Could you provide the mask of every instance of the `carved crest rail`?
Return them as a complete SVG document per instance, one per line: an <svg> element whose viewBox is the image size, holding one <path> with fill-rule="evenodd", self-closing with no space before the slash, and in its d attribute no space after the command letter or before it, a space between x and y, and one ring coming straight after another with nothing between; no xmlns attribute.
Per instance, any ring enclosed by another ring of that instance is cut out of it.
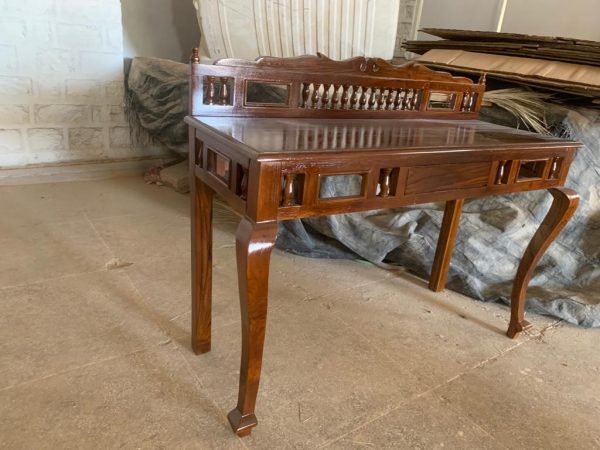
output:
<svg viewBox="0 0 600 450"><path fill-rule="evenodd" d="M421 65L410 63L400 66L394 66L381 59L360 57L344 61L334 61L322 55L282 59L265 57L252 62L229 59L219 61L212 65L192 64L192 115L214 115L268 117L366 117L365 112L370 117L448 117L472 119L477 116L485 86L483 76L478 84L465 77L454 77L448 73L433 71Z"/></svg>

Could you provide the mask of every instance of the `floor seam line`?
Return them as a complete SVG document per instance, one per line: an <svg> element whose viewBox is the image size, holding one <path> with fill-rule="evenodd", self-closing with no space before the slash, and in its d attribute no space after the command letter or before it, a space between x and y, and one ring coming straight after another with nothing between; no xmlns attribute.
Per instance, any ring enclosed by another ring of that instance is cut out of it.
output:
<svg viewBox="0 0 600 450"><path fill-rule="evenodd" d="M351 290L364 287L369 286L373 284L380 283L388 278L381 278L383 279L369 281L362 284L355 285L350 287L339 290L321 295L313 296L309 296L303 299L303 301L318 301L329 298L335 295Z"/></svg>
<svg viewBox="0 0 600 450"><path fill-rule="evenodd" d="M110 247L106 241L99 232L95 226L93 222L89 217L87 213L84 210L83 214L86 220L94 232L97 237L101 241L105 248L109 251L110 255L114 258L115 254L111 247Z"/></svg>
<svg viewBox="0 0 600 450"><path fill-rule="evenodd" d="M149 350L148 348L140 348L130 352L105 358L97 361L93 361L82 365L70 368L50 374L45 375L41 377L29 380L13 385L2 388L0 388L0 392L2 392L17 388L31 384L47 379L66 374L71 372L107 362L110 361L122 358L125 358L132 355L145 352Z"/></svg>
<svg viewBox="0 0 600 450"><path fill-rule="evenodd" d="M546 327L545 327L536 335L531 337L508 348L494 356L486 359L473 366L451 378L416 395L410 398L387 411L357 426L351 430L335 438L329 440L318 446L318 448L323 448L328 446L361 429L401 408L407 404L413 401L437 390L453 382L467 374L475 370L484 366L490 362L501 357L519 347L536 339L544 331L552 327L556 324L552 324Z"/></svg>
<svg viewBox="0 0 600 450"><path fill-rule="evenodd" d="M59 280L65 279L73 277L86 275L98 273L107 272L107 269L101 267L101 269L83 272L71 273L63 275L56 277L46 278L28 282L0 287L0 290L20 288L30 285L34 285Z"/></svg>
<svg viewBox="0 0 600 450"><path fill-rule="evenodd" d="M133 299L133 305L139 312L139 306L143 306L149 310L152 315L156 320L154 320L154 324L160 332L164 334L168 339L173 340L174 337L168 328L169 327L163 326L164 320L160 315L161 314L156 313L151 304L149 304L146 298L140 291L137 286L133 281L128 272L125 269L122 273L143 305L141 305ZM171 322L170 318L165 320L168 322Z"/></svg>

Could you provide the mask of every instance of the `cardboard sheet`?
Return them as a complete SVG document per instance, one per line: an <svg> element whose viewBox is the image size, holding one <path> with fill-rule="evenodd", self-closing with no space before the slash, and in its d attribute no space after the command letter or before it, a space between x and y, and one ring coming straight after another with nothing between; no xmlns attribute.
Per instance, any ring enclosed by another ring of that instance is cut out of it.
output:
<svg viewBox="0 0 600 450"><path fill-rule="evenodd" d="M529 58L518 57L471 52L459 50L433 49L416 59L421 62L433 65L437 67L453 67L470 71L485 72L489 74L503 78L517 80L554 88L570 92L574 92L589 96L600 96L600 67Z"/></svg>

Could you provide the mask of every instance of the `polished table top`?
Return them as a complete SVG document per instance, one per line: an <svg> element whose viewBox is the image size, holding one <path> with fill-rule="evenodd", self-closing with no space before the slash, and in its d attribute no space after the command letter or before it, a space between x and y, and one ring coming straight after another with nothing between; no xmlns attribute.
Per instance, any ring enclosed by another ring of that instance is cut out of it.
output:
<svg viewBox="0 0 600 450"><path fill-rule="evenodd" d="M250 152L258 156L288 155L292 153L325 153L345 151L368 151L403 150L410 151L433 148L444 151L450 151L458 149L490 149L563 147L570 142L551 136L546 136L476 120L386 119L324 119L278 118L212 117L196 117L187 118L188 123L195 125L202 125L243 146ZM580 145L573 141L574 146Z"/></svg>

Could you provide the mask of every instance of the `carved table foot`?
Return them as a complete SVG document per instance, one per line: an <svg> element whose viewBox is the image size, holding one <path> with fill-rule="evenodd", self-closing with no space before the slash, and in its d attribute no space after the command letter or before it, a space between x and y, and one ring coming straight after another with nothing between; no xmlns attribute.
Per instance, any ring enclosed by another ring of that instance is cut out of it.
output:
<svg viewBox="0 0 600 450"><path fill-rule="evenodd" d="M231 426L233 430L238 436L243 437L251 434L252 428L257 425L257 419L254 413L243 416L239 410L235 407L228 415L228 419Z"/></svg>
<svg viewBox="0 0 600 450"><path fill-rule="evenodd" d="M533 326L532 325L532 324L526 320L523 319L521 322L514 322L511 320L510 324L509 322L509 327L506 333L508 337L513 338L521 332Z"/></svg>
<svg viewBox="0 0 600 450"><path fill-rule="evenodd" d="M579 203L579 196L575 191L565 188L553 188L548 190L554 198L551 208L533 237L525 252L518 268L513 288L511 300L511 317L507 336L513 338L530 325L524 318L526 291L534 270L544 253L573 215Z"/></svg>
<svg viewBox="0 0 600 450"><path fill-rule="evenodd" d="M243 218L238 228L236 239L236 249L242 325L242 348L238 402L237 407L229 413L228 417L233 430L240 436L248 435L258 422L254 413L260 378L267 315L269 266L271 251L275 242L277 231L277 221L256 223L248 218Z"/></svg>

